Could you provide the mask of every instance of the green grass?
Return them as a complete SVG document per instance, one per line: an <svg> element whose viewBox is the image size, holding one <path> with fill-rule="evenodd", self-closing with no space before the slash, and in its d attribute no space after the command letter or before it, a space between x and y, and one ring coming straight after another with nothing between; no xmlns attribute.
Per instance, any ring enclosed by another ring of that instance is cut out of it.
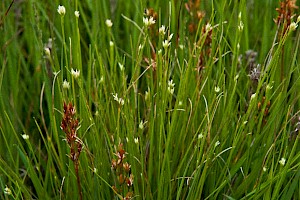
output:
<svg viewBox="0 0 300 200"><path fill-rule="evenodd" d="M70 157L70 151L65 134L60 127L63 116L63 102L73 102L80 125L77 134L84 147L79 158L79 174L83 199L121 199L131 190L135 199L300 199L300 150L298 129L300 121L300 98L299 30L284 32L284 22L278 26L273 21L279 16L275 9L280 6L278 1L267 0L263 1L231 0L201 1L199 7L188 5L188 0L155 1L138 0L98 1L30 1L14 1L10 9L10 1L3 1L1 5L0 42L1 47L0 90L0 199L79 199L76 171ZM116 162L121 142L126 153L124 159L120 160L121 164L127 162L132 166L129 173L121 167L114 170L111 163ZM155 10L156 22L148 28L142 23L146 8ZM126 176L133 175L133 185L120 184L120 173ZM66 14L62 17L57 11L59 5L65 6ZM163 43L172 33L171 45L164 48ZM250 66L260 69L260 74L251 74ZM158 32L162 24L167 28L164 36ZM81 70L78 78L72 75L72 69ZM197 11L205 12L205 16L198 21ZM296 22L299 10L295 9L292 21ZM113 25L110 29L106 24L106 19L111 19ZM69 90L62 87L65 80L70 84ZM79 19L73 14L77 9L80 13ZM45 47L50 48L50 57L46 54Z"/></svg>

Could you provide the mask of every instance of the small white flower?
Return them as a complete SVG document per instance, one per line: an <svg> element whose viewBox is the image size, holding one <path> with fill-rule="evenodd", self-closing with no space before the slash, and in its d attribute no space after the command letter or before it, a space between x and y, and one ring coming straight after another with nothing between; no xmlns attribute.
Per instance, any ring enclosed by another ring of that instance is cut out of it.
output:
<svg viewBox="0 0 300 200"><path fill-rule="evenodd" d="M4 189L4 194L8 195L12 195L12 192L10 188L9 189L7 185Z"/></svg>
<svg viewBox="0 0 300 200"><path fill-rule="evenodd" d="M104 81L104 77L102 75L99 82L99 83L103 83Z"/></svg>
<svg viewBox="0 0 300 200"><path fill-rule="evenodd" d="M220 91L220 87L219 86L215 86L214 90L215 90L216 93L219 93Z"/></svg>
<svg viewBox="0 0 300 200"><path fill-rule="evenodd" d="M77 18L79 18L80 14L79 11L75 11L74 13Z"/></svg>
<svg viewBox="0 0 300 200"><path fill-rule="evenodd" d="M146 18L146 17L143 18L143 22L146 27L148 27L154 24L156 23L154 22L156 22L152 16L150 18Z"/></svg>
<svg viewBox="0 0 300 200"><path fill-rule="evenodd" d="M114 42L112 41L109 42L110 47L113 47L114 46Z"/></svg>
<svg viewBox="0 0 300 200"><path fill-rule="evenodd" d="M241 20L242 13L240 12L239 11L238 19Z"/></svg>
<svg viewBox="0 0 300 200"><path fill-rule="evenodd" d="M242 21L240 21L238 27L238 29L241 33L242 29L243 31L244 25Z"/></svg>
<svg viewBox="0 0 300 200"><path fill-rule="evenodd" d="M64 6L59 5L57 11L61 16L64 16L66 12L66 10Z"/></svg>
<svg viewBox="0 0 300 200"><path fill-rule="evenodd" d="M168 90L170 94L173 94L174 93L175 83L174 84L172 79L168 81Z"/></svg>
<svg viewBox="0 0 300 200"><path fill-rule="evenodd" d="M174 87L175 86L175 82L174 84L172 79L168 81L168 86L170 87Z"/></svg>
<svg viewBox="0 0 300 200"><path fill-rule="evenodd" d="M51 56L50 48L46 47L44 49L45 54L49 59Z"/></svg>
<svg viewBox="0 0 300 200"><path fill-rule="evenodd" d="M23 134L22 137L24 140L28 140L29 139L29 135L25 134Z"/></svg>
<svg viewBox="0 0 300 200"><path fill-rule="evenodd" d="M143 47L141 44L140 44L138 48L138 51L141 51Z"/></svg>
<svg viewBox="0 0 300 200"><path fill-rule="evenodd" d="M147 91L145 91L145 100L148 100L150 91L150 90L149 86Z"/></svg>
<svg viewBox="0 0 300 200"><path fill-rule="evenodd" d="M69 89L70 87L70 83L66 80L64 80L62 85L63 89Z"/></svg>
<svg viewBox="0 0 300 200"><path fill-rule="evenodd" d="M115 101L119 101L118 95L117 92L114 96L114 94L112 94L114 98Z"/></svg>
<svg viewBox="0 0 300 200"><path fill-rule="evenodd" d="M94 173L97 173L97 168L94 167L93 170Z"/></svg>
<svg viewBox="0 0 300 200"><path fill-rule="evenodd" d="M256 93L255 93L251 95L250 100L251 101L256 97Z"/></svg>
<svg viewBox="0 0 300 200"><path fill-rule="evenodd" d="M202 133L200 134L198 134L198 139L202 139L204 137Z"/></svg>
<svg viewBox="0 0 300 200"><path fill-rule="evenodd" d="M168 36L168 41L172 41L171 40L173 36L173 33Z"/></svg>
<svg viewBox="0 0 300 200"><path fill-rule="evenodd" d="M75 69L75 71L72 67L71 71L71 75L76 79L80 76L80 70Z"/></svg>
<svg viewBox="0 0 300 200"><path fill-rule="evenodd" d="M167 40L164 40L162 44L162 45L165 49L169 47L171 43Z"/></svg>
<svg viewBox="0 0 300 200"><path fill-rule="evenodd" d="M294 22L293 21L290 25L290 29L291 31L295 31L298 26L298 24Z"/></svg>
<svg viewBox="0 0 300 200"><path fill-rule="evenodd" d="M124 69L124 65L123 65L120 63L118 63L120 70L123 71Z"/></svg>
<svg viewBox="0 0 300 200"><path fill-rule="evenodd" d="M144 129L144 125L143 120L141 120L139 126L139 127L142 131Z"/></svg>
<svg viewBox="0 0 300 200"><path fill-rule="evenodd" d="M179 101L178 105L181 106L182 106L183 102L181 101Z"/></svg>
<svg viewBox="0 0 300 200"><path fill-rule="evenodd" d="M159 49L157 53L159 55L163 54L162 53L162 49Z"/></svg>
<svg viewBox="0 0 300 200"><path fill-rule="evenodd" d="M286 162L286 159L282 157L280 161L278 162L283 166L284 166Z"/></svg>
<svg viewBox="0 0 300 200"><path fill-rule="evenodd" d="M221 142L217 141L214 146L214 147L218 147L216 146L220 145L220 143Z"/></svg>
<svg viewBox="0 0 300 200"><path fill-rule="evenodd" d="M139 138L137 137L138 138L134 138L134 143L137 144L139 143Z"/></svg>
<svg viewBox="0 0 300 200"><path fill-rule="evenodd" d="M267 171L267 167L264 166L263 168L263 172L266 172Z"/></svg>
<svg viewBox="0 0 300 200"><path fill-rule="evenodd" d="M121 98L119 98L117 92L116 94L112 94L114 98L114 100L118 102L120 105L124 105L124 100Z"/></svg>
<svg viewBox="0 0 300 200"><path fill-rule="evenodd" d="M235 81L237 81L239 77L239 74L237 74L234 78Z"/></svg>
<svg viewBox="0 0 300 200"><path fill-rule="evenodd" d="M207 23L205 26L205 31L208 32L212 30L212 27L210 23Z"/></svg>
<svg viewBox="0 0 300 200"><path fill-rule="evenodd" d="M106 19L105 23L108 28L111 28L113 25L112 21L110 19Z"/></svg>
<svg viewBox="0 0 300 200"><path fill-rule="evenodd" d="M165 26L163 24L159 29L159 33L163 36L164 36L166 32L165 31Z"/></svg>

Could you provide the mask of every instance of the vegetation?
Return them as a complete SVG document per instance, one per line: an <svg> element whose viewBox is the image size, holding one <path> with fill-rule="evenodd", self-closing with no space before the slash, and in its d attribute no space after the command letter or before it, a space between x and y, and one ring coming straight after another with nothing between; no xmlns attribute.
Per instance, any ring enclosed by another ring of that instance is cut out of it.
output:
<svg viewBox="0 0 300 200"><path fill-rule="evenodd" d="M159 1L134 0L66 1L11 0L1 2L0 34L1 38L0 69L0 199L300 199L300 148L299 144L300 114L300 78L299 54L298 5L295 0L272 1L236 0L203 1L199 0L181 0Z"/></svg>

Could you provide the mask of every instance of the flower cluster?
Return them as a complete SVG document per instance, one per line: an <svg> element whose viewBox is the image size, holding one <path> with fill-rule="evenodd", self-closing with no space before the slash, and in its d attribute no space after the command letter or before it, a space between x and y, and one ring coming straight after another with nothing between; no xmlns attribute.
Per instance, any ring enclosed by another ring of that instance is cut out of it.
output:
<svg viewBox="0 0 300 200"><path fill-rule="evenodd" d="M83 148L83 143L77 136L77 131L79 127L79 122L77 118L75 117L76 113L75 107L73 106L71 102L70 101L67 105L64 101L64 109L63 113L64 113L60 128L66 133L66 140L68 144L70 149L70 153L69 158L73 161L77 180L78 191L79 195L79 199L82 199L82 192L79 173L79 157L81 152Z"/></svg>
<svg viewBox="0 0 300 200"><path fill-rule="evenodd" d="M115 155L116 158L112 159L112 169L115 171L117 178L118 185L112 187L117 194L122 194L124 195L123 199L125 200L127 199L131 199L133 195L133 185L134 177L132 173L131 172L131 165L127 162L125 162L126 155L126 151L124 150L123 145L124 144L120 143L116 152Z"/></svg>
<svg viewBox="0 0 300 200"><path fill-rule="evenodd" d="M66 10L64 6L59 5L57 11L61 16L64 16L66 14Z"/></svg>
<svg viewBox="0 0 300 200"><path fill-rule="evenodd" d="M114 98L114 100L118 102L120 105L124 105L124 99L118 97L118 96L117 92L116 94L112 94Z"/></svg>
<svg viewBox="0 0 300 200"><path fill-rule="evenodd" d="M162 46L166 49L170 46L172 37L173 37L173 34L170 34L167 39L163 41Z"/></svg>
<svg viewBox="0 0 300 200"><path fill-rule="evenodd" d="M299 8L296 5L296 0L284 0L280 2L280 7L275 9L278 13L278 15L276 19L274 19L275 23L278 25L283 26L283 30L280 35L279 33L279 38L282 38L285 34L289 27L291 30L295 30L297 27L297 23L291 21L294 15L294 10Z"/></svg>
<svg viewBox="0 0 300 200"><path fill-rule="evenodd" d="M74 162L78 162L79 157L83 147L83 143L82 142L77 136L77 130L79 126L79 123L75 116L76 112L75 108L70 101L69 105L64 102L64 113L60 128L66 133L66 140L70 148L70 156L69 154L70 159Z"/></svg>
<svg viewBox="0 0 300 200"><path fill-rule="evenodd" d="M174 93L175 85L175 84L172 79L168 81L168 90L170 94L173 94Z"/></svg>

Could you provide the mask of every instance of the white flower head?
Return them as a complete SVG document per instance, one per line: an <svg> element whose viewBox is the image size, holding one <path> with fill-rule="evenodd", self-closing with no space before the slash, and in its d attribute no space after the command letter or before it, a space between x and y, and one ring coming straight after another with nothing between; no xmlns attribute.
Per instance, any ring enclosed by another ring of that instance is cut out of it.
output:
<svg viewBox="0 0 300 200"><path fill-rule="evenodd" d="M295 31L297 29L298 25L297 23L293 22L290 24L290 29L291 31Z"/></svg>
<svg viewBox="0 0 300 200"><path fill-rule="evenodd" d="M165 32L166 29L164 25L163 25L159 28L159 32L163 37L165 35L166 31Z"/></svg>
<svg viewBox="0 0 300 200"><path fill-rule="evenodd" d="M143 120L141 120L139 126L139 127L142 131L144 128L144 124Z"/></svg>
<svg viewBox="0 0 300 200"><path fill-rule="evenodd" d="M149 86L147 91L145 91L145 100L148 100L149 98L150 90Z"/></svg>
<svg viewBox="0 0 300 200"><path fill-rule="evenodd" d="M219 146L220 145L220 141L217 141L214 146L215 147Z"/></svg>
<svg viewBox="0 0 300 200"><path fill-rule="evenodd" d="M122 72L125 68L123 64L119 63L118 64L120 69Z"/></svg>
<svg viewBox="0 0 300 200"><path fill-rule="evenodd" d="M150 18L144 17L143 20L143 24L147 27L151 26L152 25L156 23L154 22L156 22L152 16Z"/></svg>
<svg viewBox="0 0 300 200"><path fill-rule="evenodd" d="M204 137L202 133L198 134L198 139L202 139Z"/></svg>
<svg viewBox="0 0 300 200"><path fill-rule="evenodd" d="M282 157L279 162L280 164L280 165L284 166L286 162L286 159Z"/></svg>
<svg viewBox="0 0 300 200"><path fill-rule="evenodd" d="M111 28L113 25L112 21L110 19L106 19L105 23L108 28Z"/></svg>
<svg viewBox="0 0 300 200"><path fill-rule="evenodd" d="M139 143L139 138L137 137L138 138L134 138L134 143L137 144Z"/></svg>
<svg viewBox="0 0 300 200"><path fill-rule="evenodd" d="M242 13L240 12L239 11L238 19L241 20Z"/></svg>
<svg viewBox="0 0 300 200"><path fill-rule="evenodd" d="M66 12L66 10L64 6L59 5L57 11L61 16L64 16Z"/></svg>
<svg viewBox="0 0 300 200"><path fill-rule="evenodd" d="M99 82L99 83L103 83L104 81L104 77L102 75Z"/></svg>
<svg viewBox="0 0 300 200"><path fill-rule="evenodd" d="M255 100L256 94L256 93L255 93L251 95L250 100L251 102L254 98Z"/></svg>
<svg viewBox="0 0 300 200"><path fill-rule="evenodd" d="M114 46L114 42L112 41L109 42L110 47L113 47Z"/></svg>
<svg viewBox="0 0 300 200"><path fill-rule="evenodd" d="M75 11L74 13L77 18L79 18L80 14L79 11Z"/></svg>
<svg viewBox="0 0 300 200"><path fill-rule="evenodd" d="M210 23L207 23L205 26L205 31L208 32L212 30L212 27Z"/></svg>
<svg viewBox="0 0 300 200"><path fill-rule="evenodd" d="M169 47L171 43L171 42L168 41L170 40L164 40L162 44L162 45L165 49Z"/></svg>
<svg viewBox="0 0 300 200"><path fill-rule="evenodd" d="M219 93L220 91L220 87L219 86L215 86L214 90L215 90L216 93Z"/></svg>
<svg viewBox="0 0 300 200"><path fill-rule="evenodd" d="M94 167L93 170L94 173L97 173L97 168Z"/></svg>
<svg viewBox="0 0 300 200"><path fill-rule="evenodd" d="M263 168L263 172L266 172L267 171L267 167L264 166Z"/></svg>
<svg viewBox="0 0 300 200"><path fill-rule="evenodd" d="M138 51L141 51L143 47L142 44L139 44L138 49Z"/></svg>
<svg viewBox="0 0 300 200"><path fill-rule="evenodd" d="M12 195L12 191L11 190L7 185L4 189L4 194L8 195Z"/></svg>
<svg viewBox="0 0 300 200"><path fill-rule="evenodd" d="M44 49L45 54L49 59L51 56L50 48L46 47Z"/></svg>
<svg viewBox="0 0 300 200"><path fill-rule="evenodd" d="M24 140L28 140L29 139L29 135L25 134L23 134L22 137Z"/></svg>
<svg viewBox="0 0 300 200"><path fill-rule="evenodd" d="M69 89L70 87L70 83L66 80L64 80L62 85L63 89Z"/></svg>
<svg viewBox="0 0 300 200"><path fill-rule="evenodd" d="M175 84L172 79L168 81L168 90L170 94L173 94L174 93L175 85Z"/></svg>
<svg viewBox="0 0 300 200"><path fill-rule="evenodd" d="M175 86L175 82L174 84L172 79L168 81L168 86L170 87L174 87Z"/></svg>
<svg viewBox="0 0 300 200"><path fill-rule="evenodd" d="M124 100L121 98L119 98L117 92L116 94L112 94L114 98L114 100L118 102L120 105L124 105Z"/></svg>
<svg viewBox="0 0 300 200"><path fill-rule="evenodd" d="M244 25L242 21L240 21L238 27L238 29L241 33L242 29L243 31Z"/></svg>
<svg viewBox="0 0 300 200"><path fill-rule="evenodd" d="M71 71L71 75L76 79L80 76L80 70L75 69L75 71L72 67Z"/></svg>
<svg viewBox="0 0 300 200"><path fill-rule="evenodd" d="M168 36L168 41L172 41L171 40L173 36L173 33Z"/></svg>
<svg viewBox="0 0 300 200"><path fill-rule="evenodd" d="M183 102L181 101L179 101L178 105L181 106L183 105Z"/></svg>

